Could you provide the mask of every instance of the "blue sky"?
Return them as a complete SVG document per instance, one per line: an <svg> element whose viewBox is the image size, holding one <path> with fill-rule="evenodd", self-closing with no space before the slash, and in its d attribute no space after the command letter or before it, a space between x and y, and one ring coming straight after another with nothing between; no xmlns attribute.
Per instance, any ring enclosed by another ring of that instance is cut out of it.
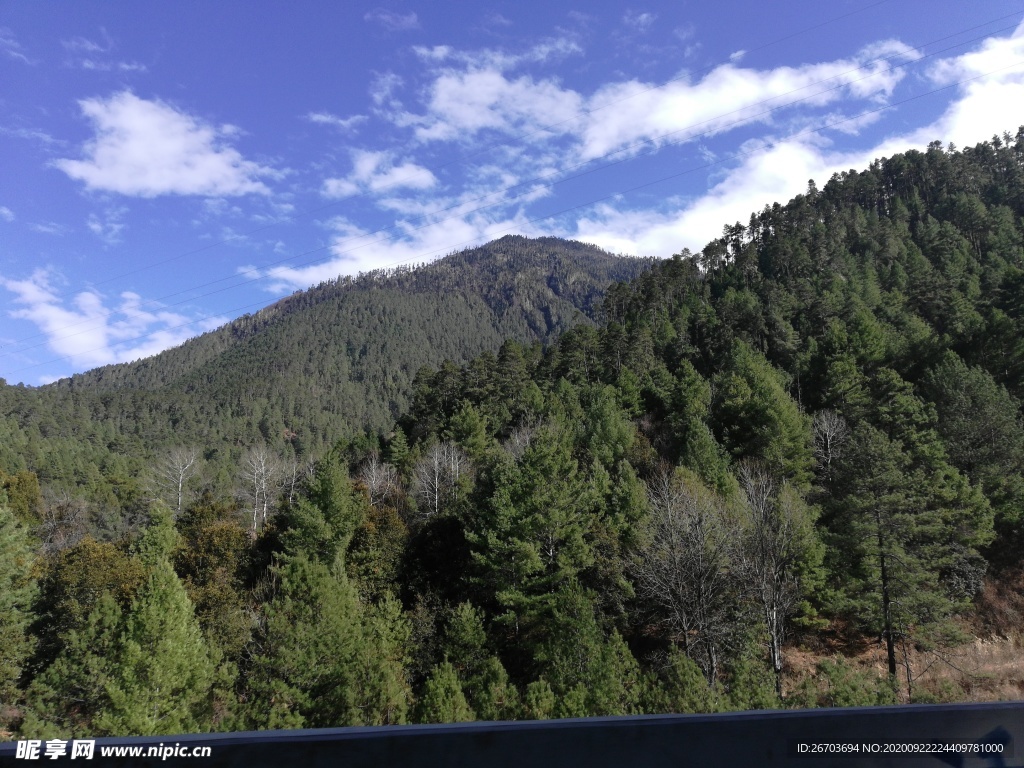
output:
<svg viewBox="0 0 1024 768"><path fill-rule="evenodd" d="M326 278L400 264L418 263L511 233L574 237L616 252L663 257L702 246L728 224L842 171L935 140L965 146L1024 125L1024 9L1020 2L928 0L641 2L282 3L184 0L146 4L81 0L70 4L4 3L0 10L0 378L37 385L103 364L145 357Z"/></svg>

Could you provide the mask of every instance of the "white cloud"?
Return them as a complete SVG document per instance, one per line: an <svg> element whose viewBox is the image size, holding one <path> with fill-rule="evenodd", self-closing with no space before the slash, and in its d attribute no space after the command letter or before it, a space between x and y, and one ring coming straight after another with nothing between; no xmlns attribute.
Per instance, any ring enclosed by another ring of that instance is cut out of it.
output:
<svg viewBox="0 0 1024 768"><path fill-rule="evenodd" d="M78 56L65 63L69 66L77 67L86 70L108 72L113 71L125 73L134 72L147 72L147 67L141 63L135 62L112 61L107 59L107 55L112 53L115 47L115 43L105 29L101 28L102 43L81 36L61 41L62 45L69 53Z"/></svg>
<svg viewBox="0 0 1024 768"><path fill-rule="evenodd" d="M437 78L430 87L426 114L417 118L416 137L422 141L465 139L485 129L509 132L535 131L545 126L561 123L557 130L568 131L583 107L583 101L579 94L563 88L553 80L536 81L527 75L511 80L496 68L446 72Z"/></svg>
<svg viewBox="0 0 1024 768"><path fill-rule="evenodd" d="M368 22L376 23L391 31L408 31L420 28L419 20L415 11L404 14L378 8L364 14L364 20Z"/></svg>
<svg viewBox="0 0 1024 768"><path fill-rule="evenodd" d="M306 119L314 124L326 125L344 131L349 131L356 126L364 122L368 119L366 115L354 115L347 118L342 118L326 112L311 112L306 115Z"/></svg>
<svg viewBox="0 0 1024 768"><path fill-rule="evenodd" d="M8 207L4 206L0 206L0 218L9 223L14 221L16 217L13 211Z"/></svg>
<svg viewBox="0 0 1024 768"><path fill-rule="evenodd" d="M56 139L44 131L38 129L24 128L11 128L0 126L0 134L16 138L29 140L38 142L49 147L63 146L67 143L62 140Z"/></svg>
<svg viewBox="0 0 1024 768"><path fill-rule="evenodd" d="M66 232L66 227L58 222L48 221L42 222L33 222L28 225L31 230L41 234L61 236Z"/></svg>
<svg viewBox="0 0 1024 768"><path fill-rule="evenodd" d="M424 225L401 224L393 235L369 232L340 216L329 223L334 233L331 257L322 262L304 266L281 266L271 268L260 273L267 279L267 290L273 292L301 288L345 274L354 274L382 268L423 263L460 249L485 243L509 233L520 233L538 236L546 233L528 225L525 214L521 213L505 217L493 217L481 214L466 214L444 219L436 219Z"/></svg>
<svg viewBox="0 0 1024 768"><path fill-rule="evenodd" d="M561 235L590 241L616 252L668 256L684 247L699 250L729 222L747 222L751 213L804 191L809 178L824 184L834 172L863 167L876 157L926 145L935 138L967 145L1024 122L1024 77L1017 68L960 86L941 119L920 130L895 134L857 151L834 148L832 139L881 125L890 112L857 113L885 106L901 84L907 95L932 87L908 76L898 65L913 57L913 51L897 41L882 41L850 57L827 62L763 70L726 63L699 79L681 80L660 88L637 81L611 83L586 96L553 79L537 79L506 72L510 60L501 52L463 53L446 46L416 50L428 73L421 112L391 112L392 119L422 141L474 142L481 131L524 132L527 140L514 146L489 147L485 163L465 167L463 186L449 195L377 196L376 206L404 217L391 230L374 234L350 219L334 219L332 256L323 263L278 267L261 272L275 290L302 287L341 274L422 261L508 233ZM707 163L719 164L707 191L692 198L663 198L658 208L631 209L626 199L612 200L585 213L540 220L529 202L552 193L550 187L536 182L537 176L558 174L642 140L660 149L669 143L694 142ZM324 194L340 197L367 191L383 192L399 168L423 170L422 189L434 189L437 180L410 155L397 158L385 151L354 151L352 173L325 183ZM934 66L927 75L937 84L950 83L1024 57L1024 42L1006 40L985 45L986 56L968 55ZM720 136L746 125L745 136L756 135L732 155L724 146L713 153L700 139L705 134ZM374 91L381 103L398 104L395 94L402 81L385 76ZM828 133L812 130L826 125Z"/></svg>
<svg viewBox="0 0 1024 768"><path fill-rule="evenodd" d="M26 64L32 65L38 62L31 59L24 53L24 49L18 41L11 30L5 27L0 27L0 52L8 58L16 60Z"/></svg>
<svg viewBox="0 0 1024 768"><path fill-rule="evenodd" d="M84 160L60 159L53 164L73 179L84 182L89 189L116 192L128 196L151 197L171 194L184 195L229 196L269 192L259 177L277 177L276 171L247 160L235 149L224 142L224 136L232 133L224 128L216 128L159 100L143 100L127 90L105 99L87 99L79 102L82 112L94 125L96 136L84 145Z"/></svg>
<svg viewBox="0 0 1024 768"><path fill-rule="evenodd" d="M145 65L137 62L109 61L105 61L94 59L80 59L75 63L84 70L108 72L113 71L125 73L132 72L145 72L149 70Z"/></svg>
<svg viewBox="0 0 1024 768"><path fill-rule="evenodd" d="M865 167L875 159L925 147L934 140L966 147L1006 131L1013 133L1024 123L1024 36L1018 34L1012 37L987 41L978 51L945 60L931 68L930 77L937 85L951 85L967 78L988 75L958 86L956 96L937 120L926 126L883 139L867 150L836 152L820 134L804 133L773 142L761 141L740 149L744 156L704 195L673 209L658 211L630 211L606 204L579 220L564 233L619 252L667 256L685 247L697 251L720 234L723 225L738 221L745 224L753 213L774 202L785 202L804 191L810 178L822 186L836 173Z"/></svg>
<svg viewBox="0 0 1024 768"><path fill-rule="evenodd" d="M414 46L413 51L423 60L432 64L444 62L460 65L471 71L487 69L506 71L529 63L541 63L581 53L582 49L575 41L567 37L558 37L544 40L520 53L512 53L498 49L485 49L470 51L461 51L449 45L421 46Z"/></svg>
<svg viewBox="0 0 1024 768"><path fill-rule="evenodd" d="M105 42L101 44L84 37L76 37L69 40L62 40L62 45L66 50L77 53L86 53L90 54L99 53L107 53L111 51L113 47L112 41L104 31Z"/></svg>
<svg viewBox="0 0 1024 768"><path fill-rule="evenodd" d="M644 32L648 31L656 19L656 15L648 12L627 12L623 18L623 23L628 26L633 28L640 32Z"/></svg>
<svg viewBox="0 0 1024 768"><path fill-rule="evenodd" d="M352 150L353 171L347 178L329 178L323 184L323 195L333 198L343 198L365 191L373 193L396 190L402 188L421 190L432 188L436 185L437 179L429 169L408 161L396 165L390 153L382 151Z"/></svg>
<svg viewBox="0 0 1024 768"><path fill-rule="evenodd" d="M586 101L590 116L582 131L580 157L586 160L647 141L659 143L685 141L695 137L721 133L755 121L769 123L776 122L782 109L805 109L851 99L886 99L904 76L904 71L879 58L892 56L896 63L913 52L907 46L896 42L886 42L864 50L857 57L818 64L762 70L738 67L732 64L719 66L697 82L678 80L661 87L637 81L610 84L599 89Z"/></svg>
<svg viewBox="0 0 1024 768"><path fill-rule="evenodd" d="M755 122L774 125L787 110L793 114L852 100L885 101L906 75L898 65L913 57L913 50L898 41L884 41L865 48L853 57L815 64L761 70L730 63L717 67L699 80L680 79L661 85L633 80L605 84L588 95L566 87L557 80L512 75L508 71L526 63L581 50L570 38L555 38L516 55L494 50L463 52L447 46L414 49L431 72L421 113L393 109L388 117L399 127L413 127L415 137L422 142L472 141L481 130L531 136L534 147L547 140L565 139L571 144L561 154L570 162L589 161L619 150L689 141L700 136L722 133Z"/></svg>
<svg viewBox="0 0 1024 768"><path fill-rule="evenodd" d="M105 210L102 215L91 213L87 219L87 227L94 234L110 246L121 242L121 234L125 227L124 219L128 211L126 207L112 207Z"/></svg>
<svg viewBox="0 0 1024 768"><path fill-rule="evenodd" d="M82 290L68 301L60 297L52 284L57 275L44 270L39 270L25 280L14 280L0 277L0 285L15 295L14 302L19 308L7 311L11 317L32 321L47 338L47 346L53 352L68 359L75 368L81 370L111 363L124 362L147 357L181 343L190 337L223 324L227 320L221 317L198 319L164 309L146 309L141 296L132 292L124 292L110 303L100 292Z"/></svg>

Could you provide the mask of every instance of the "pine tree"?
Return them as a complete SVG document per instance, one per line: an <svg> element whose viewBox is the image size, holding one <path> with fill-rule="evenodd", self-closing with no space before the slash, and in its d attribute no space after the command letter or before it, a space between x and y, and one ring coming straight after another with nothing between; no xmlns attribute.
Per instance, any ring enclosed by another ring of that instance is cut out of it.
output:
<svg viewBox="0 0 1024 768"><path fill-rule="evenodd" d="M31 608L36 592L36 583L32 577L34 556L28 533L5 503L4 492L0 489L0 703L11 705L20 697L17 686L24 665L32 649L27 630L31 614Z"/></svg>
<svg viewBox="0 0 1024 768"><path fill-rule="evenodd" d="M33 680L26 693L28 709L20 733L27 738L50 738L99 734L95 719L110 708L109 687L121 646L123 615L116 599L108 592L103 592L82 624L71 630L64 637L61 651L54 661Z"/></svg>
<svg viewBox="0 0 1024 768"><path fill-rule="evenodd" d="M217 661L206 644L183 586L165 558L154 564L148 583L124 618L124 628L114 658L109 660L109 675L106 687L109 704L95 717L94 724L98 731L115 735L151 735L203 731L211 726L210 699Z"/></svg>
<svg viewBox="0 0 1024 768"><path fill-rule="evenodd" d="M717 430L722 442L736 459L751 458L764 462L771 471L798 484L805 484L810 478L810 470L813 464L809 423L786 390L782 376L759 354L742 342L736 342L728 367L717 379L713 412Z"/></svg>
<svg viewBox="0 0 1024 768"><path fill-rule="evenodd" d="M553 595L594 560L586 538L588 516L596 502L587 491L571 452L572 447L566 427L552 426L540 429L517 463L507 462L498 468L494 491L481 513L471 521L472 528L467 534L479 574L478 582L504 611L500 618L516 634L529 632L549 610Z"/></svg>
<svg viewBox="0 0 1024 768"><path fill-rule="evenodd" d="M257 638L258 651L245 669L248 719L257 728L326 727L401 722L405 716L407 692L402 684L401 619L393 603L374 621L367 616L355 590L343 574L330 569L324 564L297 554L276 568L277 591L264 610L263 627Z"/></svg>
<svg viewBox="0 0 1024 768"><path fill-rule="evenodd" d="M450 662L446 661L435 666L425 685L418 707L419 721L425 723L444 723L467 722L476 719L467 701L457 672Z"/></svg>

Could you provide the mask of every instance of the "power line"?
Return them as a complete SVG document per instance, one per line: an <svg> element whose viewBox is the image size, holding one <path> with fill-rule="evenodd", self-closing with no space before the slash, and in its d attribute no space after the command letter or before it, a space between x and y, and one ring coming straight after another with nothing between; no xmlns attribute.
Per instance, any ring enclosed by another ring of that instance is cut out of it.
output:
<svg viewBox="0 0 1024 768"><path fill-rule="evenodd" d="M1024 65L1024 59L1012 64L895 102L848 117L830 122L816 128L810 128L791 135L782 141L770 142L765 145L742 152L734 153L726 157L678 172L604 196L526 221L525 224L533 224L606 201L699 171L774 148L785 141L791 141L802 136L816 133L918 100L935 95L1016 67ZM184 328L217 316L209 315L174 326L163 328L158 331L123 340L122 343L142 340L161 332ZM70 358L72 356L66 355L11 371L17 373ZM445 247L448 250L477 243L478 237ZM433 255L436 251L422 254L402 262L396 262L396 265ZM263 301L228 310L234 312L258 305L263 305ZM98 347L85 351L81 354L102 350L107 347ZM513 234L509 231L502 234Z"/></svg>
<svg viewBox="0 0 1024 768"><path fill-rule="evenodd" d="M691 135L687 133L698 126L716 122L723 118L841 78L877 63L904 57L902 52L869 60L849 70L803 86L672 131L617 148L605 154L562 169L495 190L473 199L463 200L428 214L412 218L426 223L410 228L407 221L378 229L347 240L351 242L402 228L412 232L495 207L508 205L542 187L552 188L559 184L655 153L665 147L699 139L735 126L754 121L774 112L849 86L885 72L872 72L858 79L843 81L832 87L783 104L778 104L758 113L745 115L732 122ZM165 309L249 285L264 279L265 275L259 274L254 278L168 304L162 303L167 299L237 278L238 274L194 285L182 290L142 302L142 306L151 305ZM285 257L257 268L261 270L281 265L298 258L331 249L333 257L350 254L360 249L386 242L391 238L383 237L340 251L336 250L345 240ZM14 342L15 344L46 336L46 341L1 353L0 357L25 351L101 328L103 325L91 325L78 332L54 338L48 333L38 333ZM914 65L924 60L1016 27L1011 25L921 56L916 59L903 61L898 66ZM918 46L919 50L1018 14L1014 13L965 29ZM465 206L507 193L523 187L531 188L514 196L466 210ZM625 157L570 175L564 175L569 172L621 154ZM56 332L73 329L94 321L86 320L58 328ZM326 257L293 264L292 268L307 266L324 261ZM682 133L687 134L681 140L662 143L664 139ZM463 209L458 213L439 219L432 217L456 209ZM647 151L629 154L633 149L648 147ZM553 176L561 176L551 182L544 180ZM897 66L890 66L887 71L894 71ZM384 266L394 266L405 261Z"/></svg>

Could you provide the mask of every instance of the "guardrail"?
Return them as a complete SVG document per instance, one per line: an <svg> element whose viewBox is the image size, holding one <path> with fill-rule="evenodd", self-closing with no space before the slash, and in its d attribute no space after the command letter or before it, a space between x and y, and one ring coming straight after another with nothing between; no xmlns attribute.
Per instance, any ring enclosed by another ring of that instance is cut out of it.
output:
<svg viewBox="0 0 1024 768"><path fill-rule="evenodd" d="M830 766L849 768L902 766L972 768L1024 768L1024 702L748 712L711 715L667 715L560 720L230 733L138 738L102 738L77 746L72 742L0 743L0 767L54 764L117 766L282 766L362 768L562 768L615 766L650 768L796 766L803 768ZM92 757L84 755L92 743Z"/></svg>

